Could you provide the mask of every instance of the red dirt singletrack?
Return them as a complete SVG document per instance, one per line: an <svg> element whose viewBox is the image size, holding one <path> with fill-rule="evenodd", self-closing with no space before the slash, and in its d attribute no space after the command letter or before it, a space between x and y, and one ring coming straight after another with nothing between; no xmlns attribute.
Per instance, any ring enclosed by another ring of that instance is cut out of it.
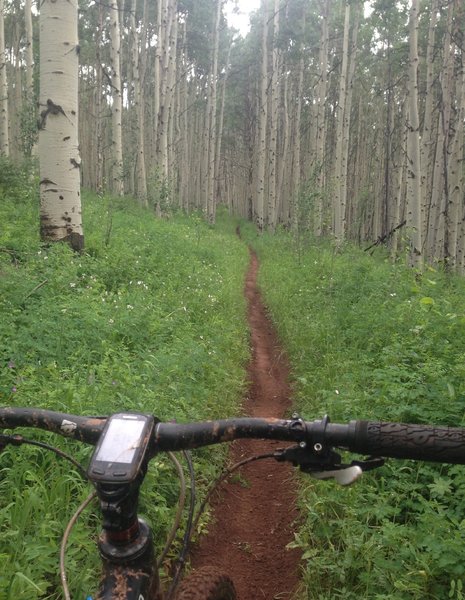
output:
<svg viewBox="0 0 465 600"><path fill-rule="evenodd" d="M212 564L228 573L233 579L239 600L291 600L298 588L300 551L285 548L293 539L298 516L295 501L296 482L293 478L292 467L277 463L272 459L265 459L245 466L227 482L222 485L212 504L214 518L207 535L201 539L192 551L191 561L194 568ZM275 331L267 314L257 286L258 260L254 252L250 250L250 264L245 283L245 294L248 305L248 319L251 335L252 358L248 367L249 387L243 406L245 414L252 417L285 417L290 407L289 366L285 355L279 345ZM284 445L279 442L256 440L238 440L231 445L230 456L231 464L253 455L271 451Z"/></svg>

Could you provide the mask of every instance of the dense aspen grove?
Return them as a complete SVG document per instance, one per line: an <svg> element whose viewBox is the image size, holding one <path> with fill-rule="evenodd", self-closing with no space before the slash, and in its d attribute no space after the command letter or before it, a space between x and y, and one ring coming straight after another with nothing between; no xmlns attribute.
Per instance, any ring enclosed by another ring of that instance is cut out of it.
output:
<svg viewBox="0 0 465 600"><path fill-rule="evenodd" d="M130 194L161 215L177 207L185 211L201 210L212 224L218 203L254 221L260 230L282 226L333 237L338 246L349 240L368 245L388 244L393 257L406 256L413 267L439 263L459 272L465 271L464 180L465 65L465 3L461 0L371 0L262 0L260 9L251 15L251 28L245 39L227 25L225 0L79 0L79 44L71 46L79 58L79 132L81 185L103 193ZM39 8L30 0L0 0L0 153L17 162L36 154L37 122L43 113L39 93ZM53 10L69 0L59 0L46 10Z"/></svg>

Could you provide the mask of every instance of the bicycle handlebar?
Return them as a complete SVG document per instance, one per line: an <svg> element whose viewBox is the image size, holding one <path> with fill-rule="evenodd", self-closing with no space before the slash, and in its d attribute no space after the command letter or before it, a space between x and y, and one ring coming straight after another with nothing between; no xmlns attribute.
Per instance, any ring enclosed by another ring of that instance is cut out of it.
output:
<svg viewBox="0 0 465 600"><path fill-rule="evenodd" d="M459 464L465 464L465 428L456 428L416 424L360 421L351 421L347 424L334 424L326 418L309 422L296 417L288 420L269 418L238 418L182 424L167 422L161 422L156 425L153 438L153 448L154 452L183 450L230 441L240 438L261 438L299 442L316 454L321 453L327 448L336 447L366 455ZM0 408L0 428L34 427L43 429L90 444L96 444L105 425L106 417L87 417L33 408L10 408Z"/></svg>

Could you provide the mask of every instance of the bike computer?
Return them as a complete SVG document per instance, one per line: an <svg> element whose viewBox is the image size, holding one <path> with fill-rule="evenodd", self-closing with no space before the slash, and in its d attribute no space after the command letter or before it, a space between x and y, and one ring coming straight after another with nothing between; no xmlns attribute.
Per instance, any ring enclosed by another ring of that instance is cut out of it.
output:
<svg viewBox="0 0 465 600"><path fill-rule="evenodd" d="M144 459L154 426L154 417L150 415L126 413L122 413L109 416L91 459L87 472L88 478L97 483L130 483L136 478Z"/></svg>

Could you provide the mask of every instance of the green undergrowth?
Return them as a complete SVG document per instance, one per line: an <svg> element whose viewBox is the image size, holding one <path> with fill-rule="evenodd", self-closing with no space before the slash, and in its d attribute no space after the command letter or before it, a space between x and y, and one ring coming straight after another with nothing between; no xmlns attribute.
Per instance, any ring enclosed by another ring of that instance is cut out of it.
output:
<svg viewBox="0 0 465 600"><path fill-rule="evenodd" d="M86 252L77 256L65 245L40 246L38 235L38 214L34 182L23 181L16 186L0 182L0 295L1 351L0 405L31 406L89 415L129 410L148 411L165 420L192 420L236 415L244 383L248 346L243 282L248 260L247 247L235 236L235 222L220 218L213 229L196 216L158 220L149 212L142 212L128 200L103 199L88 195L83 198ZM7 448L0 456L0 599L61 599L58 570L59 543L68 520L89 492L69 464L35 447ZM152 462L141 502L141 511L153 525L158 546L163 545L178 497L178 485L171 463L162 456ZM98 527L96 515L89 509L74 528L67 555L68 576L72 598L85 598L95 582L99 564L95 543ZM219 468L223 456L218 448L197 453L196 464L200 483L212 481ZM90 450L69 441L55 438L51 441L86 463ZM51 435L26 429L22 434L50 442Z"/></svg>
<svg viewBox="0 0 465 600"><path fill-rule="evenodd" d="M306 419L319 418L327 413L335 423L355 419L385 420L465 426L465 281L428 268L421 276L400 265L393 265L381 255L373 258L360 250L348 247L336 254L331 247L308 242L304 248L287 233L259 237L246 225L242 234L253 243L261 261L259 280L269 310L290 358L297 408ZM464 548L465 532L465 467L390 460L383 468L365 474L361 482L350 488L338 488L335 484L303 478L300 499L302 525L294 542L303 552L306 597L313 600L356 599L389 600L464 598L465 576Z"/></svg>

